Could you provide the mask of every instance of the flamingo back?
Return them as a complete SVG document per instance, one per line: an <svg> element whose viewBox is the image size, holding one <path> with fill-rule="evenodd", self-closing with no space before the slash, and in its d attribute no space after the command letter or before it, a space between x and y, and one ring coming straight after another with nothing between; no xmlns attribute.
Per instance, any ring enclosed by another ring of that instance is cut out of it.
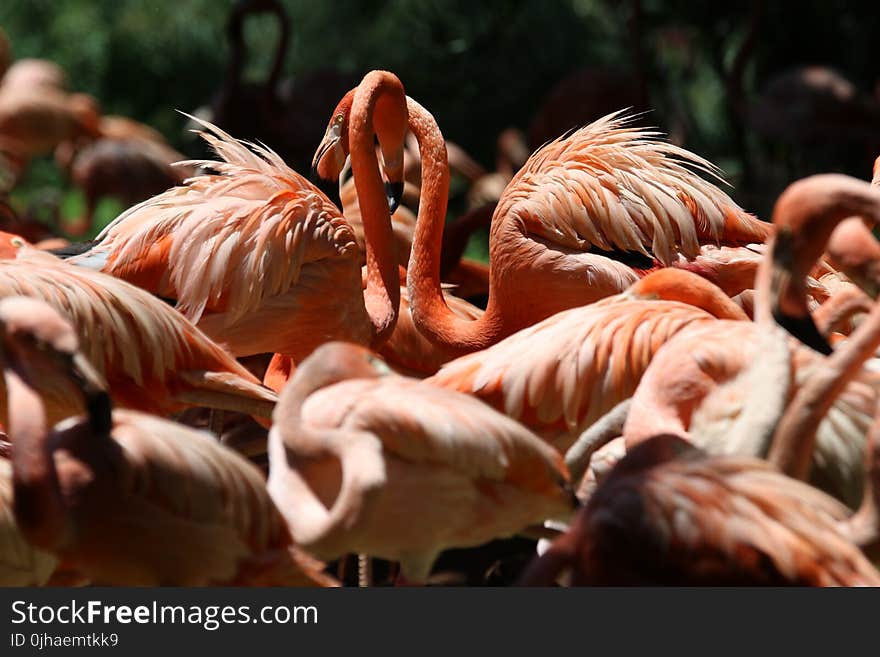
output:
<svg viewBox="0 0 880 657"><path fill-rule="evenodd" d="M630 118L618 111L543 146L533 154L507 187L496 211L493 230L501 223L498 218L515 217L522 221L528 233L568 249L587 251L591 249L635 252L655 258L668 267L680 253L689 259L697 256L701 243L740 244L765 241L771 228L745 212L723 190L698 175L703 174L722 182L717 168L706 160L673 144L657 139L659 133L629 125Z"/></svg>
<svg viewBox="0 0 880 657"><path fill-rule="evenodd" d="M631 396L657 350L674 335L692 324L715 320L708 312L679 302L656 300L627 300L616 297L592 305L561 312L480 352L462 357L445 365L428 382L473 395L550 439L559 447L568 447L580 431L594 422L617 403Z"/></svg>
<svg viewBox="0 0 880 657"><path fill-rule="evenodd" d="M560 484L567 482L567 471L560 455L520 424L497 412L474 398L403 377L389 376L378 379L347 381L321 389L306 400L303 409L304 421L319 427L369 432L378 437L387 453L411 463L425 463L455 469L472 478L508 483L536 493L560 497Z"/></svg>
<svg viewBox="0 0 880 657"><path fill-rule="evenodd" d="M288 166L270 148L239 141L209 123L201 122L209 132L200 133L223 160L185 162L215 172L197 176L124 212L98 235L96 246L70 262L100 270L136 284L152 292L178 301L178 310L196 323L206 311L224 311L229 324L258 308L267 298L285 293L296 285L303 266L328 259L350 259L353 267L357 267L358 251L353 231L327 197Z"/></svg>
<svg viewBox="0 0 880 657"><path fill-rule="evenodd" d="M80 501L69 509L78 526L76 542L65 550L67 559L75 560L95 581L134 585L158 584L201 585L216 583L246 583L249 574L274 585L300 585L320 583L324 578L316 561L308 571L300 568L308 563L306 556L297 561L288 551L293 548L286 526L268 494L262 473L244 458L219 444L213 436L143 413L121 410L114 412L112 434L121 463L108 470L106 457L98 457L92 440L83 440L76 428L60 434L60 443L70 454L56 458L62 479L69 470L64 467L67 459L78 460L95 475L84 488L81 482L68 482L72 488L83 487L76 498Z"/></svg>

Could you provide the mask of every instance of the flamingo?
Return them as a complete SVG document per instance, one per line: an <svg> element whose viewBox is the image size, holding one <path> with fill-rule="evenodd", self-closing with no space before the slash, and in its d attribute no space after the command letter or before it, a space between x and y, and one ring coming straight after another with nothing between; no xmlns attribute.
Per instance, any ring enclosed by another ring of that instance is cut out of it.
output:
<svg viewBox="0 0 880 657"><path fill-rule="evenodd" d="M624 290L656 264L673 265L680 254L691 260L700 254L701 242L729 245L764 241L770 228L742 210L718 188L698 177L689 167L715 172L710 163L673 145L653 139L655 133L628 127L620 114L610 115L535 152L509 185L493 216L490 238L490 292L486 311L477 321L462 321L443 303L439 277L440 254L449 180L443 138L432 116L414 100L408 98L409 128L419 141L422 154L422 187L417 224L408 272L409 297L416 325L432 342L463 354L482 349L517 331L562 310L583 305ZM338 133L328 132L317 153L317 173L327 180L338 176L347 146ZM342 103L335 114L346 119ZM622 258L634 266L606 256Z"/></svg>
<svg viewBox="0 0 880 657"><path fill-rule="evenodd" d="M619 402L631 396L658 349L679 332L693 326L704 326L711 331L719 319L747 320L746 314L715 286L699 276L683 270L663 269L644 277L625 292L588 306L566 310L500 341L488 349L461 357L443 366L428 382L434 385L474 395L498 410L521 422L562 450L567 449L578 435Z"/></svg>
<svg viewBox="0 0 880 657"><path fill-rule="evenodd" d="M570 568L572 585L747 585L880 586L880 574L839 527L849 517L846 507L808 485L782 475L765 461L737 456L709 456L678 436L660 433L629 451L599 486L567 532L524 572L520 584L549 585L564 571Z"/></svg>
<svg viewBox="0 0 880 657"><path fill-rule="evenodd" d="M880 576L858 549L876 546L880 532L877 513L880 447L880 416L875 423L864 455L868 483L860 510L852 516L840 502L778 471L773 463L795 462L801 456L809 463L813 444L810 431L780 435L792 407L787 406L791 384L791 346L797 344L779 328L770 326L759 338L760 359L754 359L735 379L690 404L692 416L712 415L714 409L727 407L735 391L740 417L724 426L725 452L709 455L687 439L703 444L713 439L700 433L707 427L695 419L688 437L662 417L645 419L634 400L628 416L653 425L656 433L628 447L626 454L598 485L567 535L557 540L524 577L526 583L543 583L571 566L576 584L746 584L877 585ZM770 455L772 463L731 453L748 442ZM694 360L716 363L701 353ZM829 361L827 372L840 374ZM682 382L670 381L668 387L682 386Z"/></svg>
<svg viewBox="0 0 880 657"><path fill-rule="evenodd" d="M400 561L402 575L411 582L424 582L438 553L448 547L480 545L496 537L509 536L548 517L568 518L576 503L567 486L567 474L559 454L522 426L473 398L403 377L381 375L387 366L361 346L328 342L302 363L282 393L269 436L269 491L287 521L294 540L318 556L329 558L355 552Z"/></svg>
<svg viewBox="0 0 880 657"><path fill-rule="evenodd" d="M111 402L99 374L77 348L76 332L55 310L36 300L19 297L0 300L0 322L3 328L4 376L9 399L15 517L24 535L34 545L57 556L98 583L125 585L200 585L217 583L328 584L331 580L321 572L321 565L294 545L257 469L209 435L156 417L132 411L111 411ZM41 394L43 387L56 378L77 389L88 414L50 429Z"/></svg>
<svg viewBox="0 0 880 657"><path fill-rule="evenodd" d="M236 411L268 418L277 398L230 355L169 306L142 290L113 277L69 265L47 254L32 249L16 236L0 235L0 297L23 295L41 299L69 318L77 329L80 341L92 364L110 383L114 400L118 405L164 415L195 405ZM80 412L79 397L64 385L65 379L53 379L62 387L46 386L44 403L49 420L52 424ZM5 395L0 391L0 417L6 418Z"/></svg>
<svg viewBox="0 0 880 657"><path fill-rule="evenodd" d="M828 174L815 176L793 183L780 197L773 212L776 231L757 279L758 323L718 322L709 331L701 327L681 332L658 352L637 387L623 432L628 448L659 432L672 433L690 440L700 436L701 445L711 452L736 453L768 457L769 441L732 433L729 427L742 412L742 396L749 388L735 383L737 377L756 359L768 364L767 356L759 347L762 335L774 329L773 317L785 328L793 331L827 354L830 350L807 311L806 276L816 262L837 223L854 214L880 218L880 190L851 177ZM799 416L785 414L781 423L794 435L812 434L816 444L798 453L798 465L787 464L784 469L805 477L811 462L802 460L807 453L813 458L812 481L852 505L858 502L863 488L863 459L865 439L878 398L876 374L860 367L880 344L871 322L866 320L855 330L836 358L842 368L830 375L818 351L792 339L790 364L797 399L814 399L807 413L803 402L791 406ZM713 411L693 412L710 393L724 402L707 407ZM716 425L715 431L706 430L705 425Z"/></svg>
<svg viewBox="0 0 880 657"><path fill-rule="evenodd" d="M219 173L202 175L126 211L105 229L90 248L70 261L126 280L164 298L176 300L178 310L236 356L275 352L298 362L323 342L337 338L378 347L393 331L399 304L399 276L393 251L388 199L382 189L373 141L378 133L394 205L400 194L405 118L378 120L406 112L403 90L396 78L382 71L368 74L352 98L352 160L365 229L367 276L366 289L361 284L360 256L351 228L325 195L288 167L270 149L254 146L252 150L209 123L206 137L225 161L201 163Z"/></svg>
<svg viewBox="0 0 880 657"><path fill-rule="evenodd" d="M87 233L91 228L97 203L102 197L114 197L128 207L182 183L196 172L193 166L173 166L185 158L169 146L161 136L149 127L124 117L102 117L98 127L99 137L93 141L70 141L62 143L55 151L55 160L59 167L68 173L73 183L84 191L86 204L85 216L74 224L66 226L67 232L75 235Z"/></svg>

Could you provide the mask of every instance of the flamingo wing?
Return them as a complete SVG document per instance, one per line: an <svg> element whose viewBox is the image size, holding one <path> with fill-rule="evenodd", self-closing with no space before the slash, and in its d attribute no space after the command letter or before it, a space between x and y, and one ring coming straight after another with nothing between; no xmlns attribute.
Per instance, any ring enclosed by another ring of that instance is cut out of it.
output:
<svg viewBox="0 0 880 657"><path fill-rule="evenodd" d="M592 423L616 404L632 394L656 351L673 336L691 324L713 319L706 311L679 302L632 300L616 297L593 305L561 312L480 352L462 357L445 365L429 382L435 385L474 395L510 416L540 431L572 433Z"/></svg>
<svg viewBox="0 0 880 657"><path fill-rule="evenodd" d="M81 349L94 366L110 381L114 394L124 394L125 383L137 387L127 404L140 408L145 402L143 388L152 388L155 396L158 387L174 395L191 385L271 403L277 399L274 393L263 388L251 373L171 307L144 291L117 278L70 265L37 251L22 246L16 260L0 260L0 297L22 295L41 299L69 318L79 334Z"/></svg>
<svg viewBox="0 0 880 657"><path fill-rule="evenodd" d="M285 293L297 283L302 268L310 263L342 256L356 260L358 256L354 233L328 198L288 166L270 148L239 141L209 123L201 122L209 132L200 133L223 160L181 163L202 166L214 172L195 177L124 212L98 235L96 245L84 254L71 259L72 263L98 269L137 284L152 292L178 301L178 310L196 323L205 311L226 311L229 324L259 307L265 299Z"/></svg>
<svg viewBox="0 0 880 657"><path fill-rule="evenodd" d="M507 187L496 212L496 217L519 217L528 233L568 249L586 251L593 249L636 252L657 259L664 265L671 265L679 253L691 259L696 256L702 243L741 243L762 242L769 235L770 227L746 213L723 191L697 174L703 173L721 182L718 169L708 161L675 145L657 139L658 133L629 125L630 118L618 111L546 145L533 154Z"/></svg>

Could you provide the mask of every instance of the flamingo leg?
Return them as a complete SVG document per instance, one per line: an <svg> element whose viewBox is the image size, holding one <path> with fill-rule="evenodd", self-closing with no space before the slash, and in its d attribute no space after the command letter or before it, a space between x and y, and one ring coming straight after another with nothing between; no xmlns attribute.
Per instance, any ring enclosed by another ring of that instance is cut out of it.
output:
<svg viewBox="0 0 880 657"><path fill-rule="evenodd" d="M357 554L358 564L358 587L365 588L372 586L373 582L372 561L368 555L364 554Z"/></svg>
<svg viewBox="0 0 880 657"><path fill-rule="evenodd" d="M631 399L627 399L619 403L582 433L565 455L565 460L573 483L579 482L589 467L592 455L600 448L623 433L623 428L630 410Z"/></svg>

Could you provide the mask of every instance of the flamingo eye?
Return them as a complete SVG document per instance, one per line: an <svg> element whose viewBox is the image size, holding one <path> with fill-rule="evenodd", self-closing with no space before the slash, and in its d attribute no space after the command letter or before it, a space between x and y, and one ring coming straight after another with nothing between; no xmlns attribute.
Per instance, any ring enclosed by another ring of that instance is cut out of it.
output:
<svg viewBox="0 0 880 657"><path fill-rule="evenodd" d="M21 238L17 237L10 239L11 244L17 248L24 246L24 242Z"/></svg>

